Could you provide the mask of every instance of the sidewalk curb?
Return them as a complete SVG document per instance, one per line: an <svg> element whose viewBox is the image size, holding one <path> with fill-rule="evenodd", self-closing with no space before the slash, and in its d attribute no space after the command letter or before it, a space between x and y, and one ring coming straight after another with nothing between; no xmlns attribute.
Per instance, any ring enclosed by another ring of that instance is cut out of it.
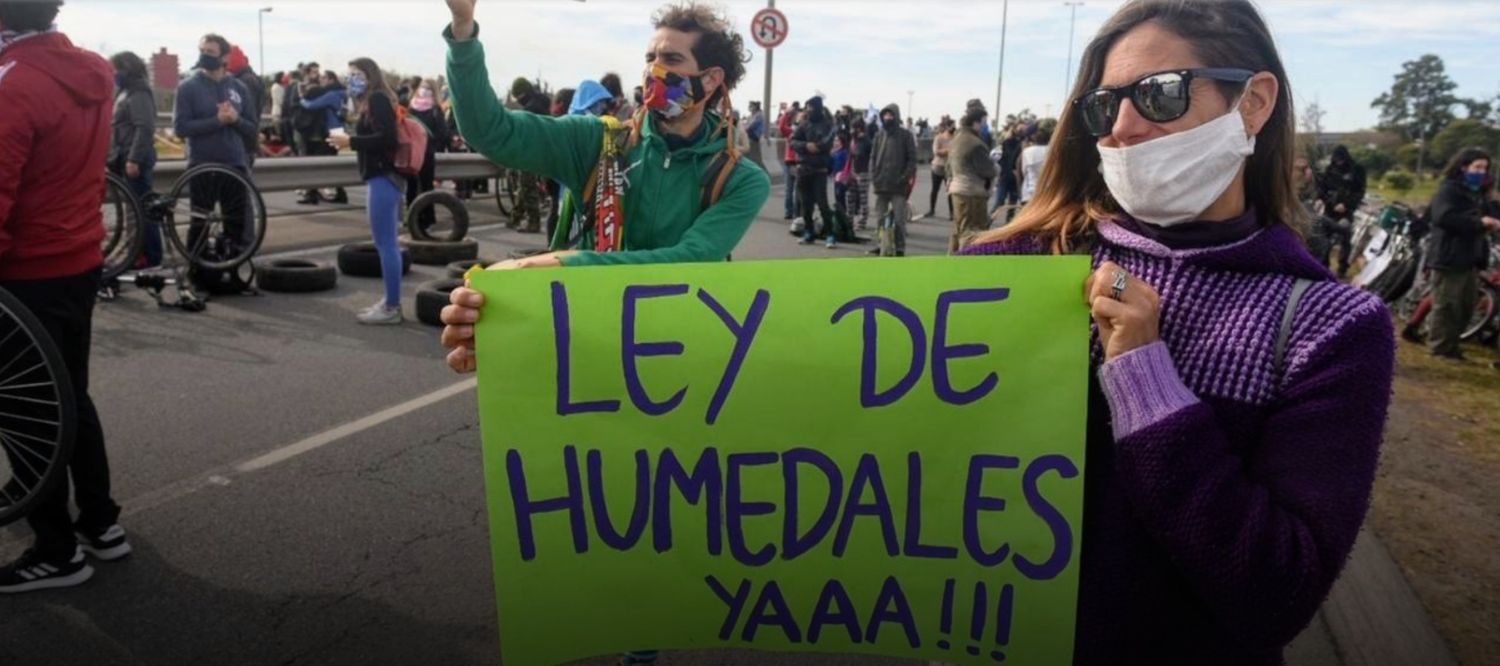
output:
<svg viewBox="0 0 1500 666"><path fill-rule="evenodd" d="M1348 564L1323 605L1316 620L1324 622L1343 664L1347 666L1371 666L1395 664L1423 664L1427 666L1456 666L1457 662L1447 644L1436 629L1410 584L1379 538L1370 530L1362 529L1353 549Z"/></svg>

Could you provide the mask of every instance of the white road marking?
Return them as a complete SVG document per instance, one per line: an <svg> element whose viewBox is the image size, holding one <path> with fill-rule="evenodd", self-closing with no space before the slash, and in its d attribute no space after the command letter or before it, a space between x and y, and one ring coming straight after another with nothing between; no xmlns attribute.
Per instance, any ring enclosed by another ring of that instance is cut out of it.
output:
<svg viewBox="0 0 1500 666"><path fill-rule="evenodd" d="M477 378L472 378L464 381L361 418L275 450L253 459L238 464L233 467L234 473L241 474L253 472L286 461L422 408L477 387Z"/></svg>
<svg viewBox="0 0 1500 666"><path fill-rule="evenodd" d="M471 378L399 404L244 461L212 469L205 472L164 486L122 502L123 514L127 517L148 511L211 486L229 486L233 477L264 469L328 445L459 394L472 390L477 386L477 379ZM5 540L0 537L0 546Z"/></svg>

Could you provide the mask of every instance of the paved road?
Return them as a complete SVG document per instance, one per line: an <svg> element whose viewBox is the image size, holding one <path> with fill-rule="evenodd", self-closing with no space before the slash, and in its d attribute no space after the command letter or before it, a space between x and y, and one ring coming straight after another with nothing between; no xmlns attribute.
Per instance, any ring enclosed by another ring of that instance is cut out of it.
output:
<svg viewBox="0 0 1500 666"><path fill-rule="evenodd" d="M220 298L202 315L158 308L144 293L132 292L96 310L93 389L108 435L117 487L136 554L125 562L99 565L96 578L83 588L0 599L0 664L496 664L499 658L475 404L469 381L445 369L435 330L414 321L392 328L361 327L353 314L377 298L379 280L341 277L337 290L318 294ZM358 207L308 214L280 194L267 203L273 214L266 252L294 252L332 261L332 244L367 236ZM736 254L737 259L854 256L864 247L797 246L787 234L775 195ZM673 654L662 663L695 664L813 663L902 663L862 657L798 657L744 652ZM498 228L491 203L475 205L476 236L489 257L540 246L540 238ZM1289 655L1296 664L1339 663L1321 621ZM909 249L914 255L943 252L949 222L943 218L914 224ZM17 555L29 536L23 527L0 528L0 558ZM406 285L408 318L414 285L438 276L438 269L416 266Z"/></svg>

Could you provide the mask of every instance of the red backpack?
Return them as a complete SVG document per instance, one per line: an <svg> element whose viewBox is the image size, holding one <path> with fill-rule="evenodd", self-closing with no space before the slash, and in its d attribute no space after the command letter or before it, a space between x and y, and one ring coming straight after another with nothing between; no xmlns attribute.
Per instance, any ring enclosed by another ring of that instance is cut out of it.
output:
<svg viewBox="0 0 1500 666"><path fill-rule="evenodd" d="M425 163L429 134L427 128L419 121L409 117L405 107L397 107L398 146L395 155L395 166L398 173L404 176L414 177L419 175Z"/></svg>

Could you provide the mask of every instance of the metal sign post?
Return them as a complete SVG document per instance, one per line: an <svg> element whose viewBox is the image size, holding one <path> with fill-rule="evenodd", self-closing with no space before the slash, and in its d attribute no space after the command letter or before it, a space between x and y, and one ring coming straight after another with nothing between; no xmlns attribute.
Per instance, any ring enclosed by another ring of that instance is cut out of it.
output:
<svg viewBox="0 0 1500 666"><path fill-rule="evenodd" d="M766 50L766 63L764 93L762 113L769 117L771 113L771 102L773 59L773 49L785 41L788 31L788 23L785 15L775 9L775 0L768 0L768 7L760 11L752 18L751 34L754 41Z"/></svg>

